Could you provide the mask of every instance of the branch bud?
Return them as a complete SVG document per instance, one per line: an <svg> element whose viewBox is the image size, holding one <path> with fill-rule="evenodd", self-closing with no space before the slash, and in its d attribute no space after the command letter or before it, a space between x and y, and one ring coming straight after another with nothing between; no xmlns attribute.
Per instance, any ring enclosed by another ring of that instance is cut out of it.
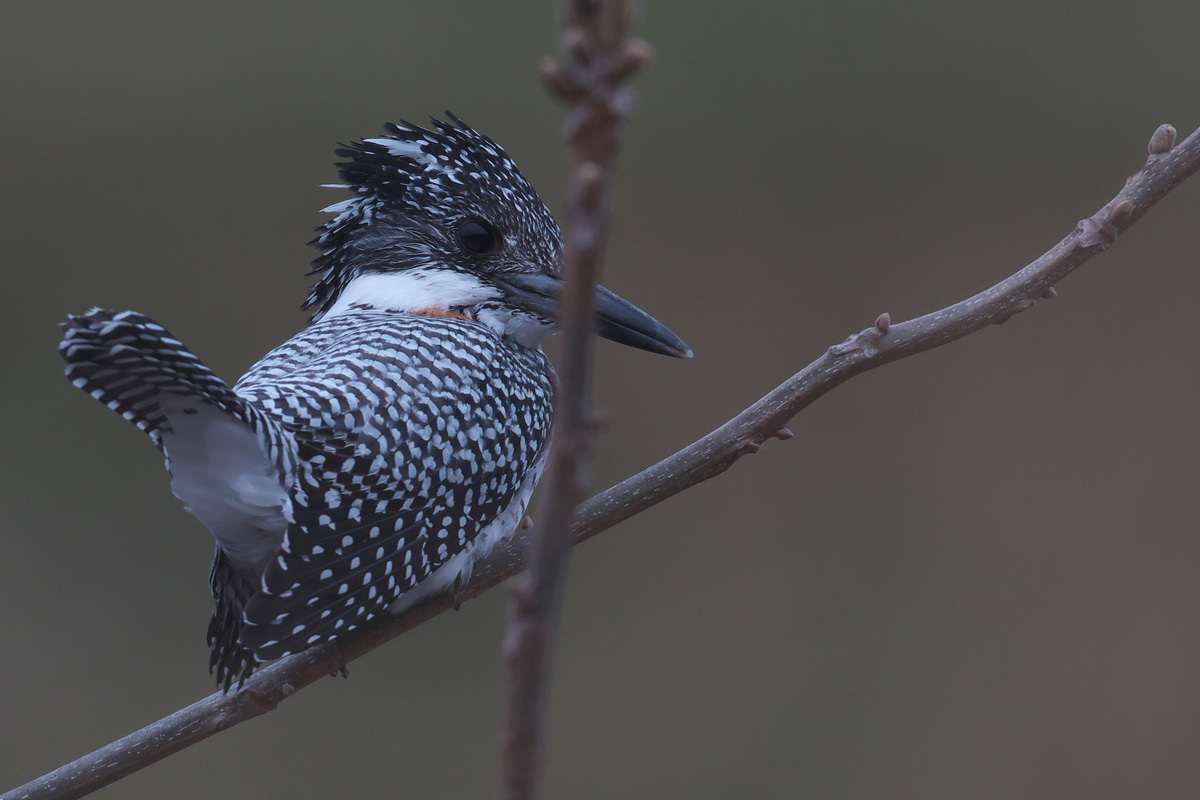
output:
<svg viewBox="0 0 1200 800"><path fill-rule="evenodd" d="M1076 225L1079 233L1078 243L1083 247L1098 247L1102 250L1106 250L1115 240L1118 232L1116 227L1108 216L1102 212L1094 216L1081 221Z"/></svg>
<svg viewBox="0 0 1200 800"><path fill-rule="evenodd" d="M1151 138L1148 145L1148 152L1150 156L1160 155L1169 152L1174 146L1177 136L1177 132L1175 128L1168 124L1162 124L1156 129Z"/></svg>
<svg viewBox="0 0 1200 800"><path fill-rule="evenodd" d="M570 73L559 61L553 58L544 58L539 66L541 79L550 92L564 101L573 102L581 96L584 90Z"/></svg>
<svg viewBox="0 0 1200 800"><path fill-rule="evenodd" d="M575 61L581 64L586 64L590 62L589 36L587 31L581 27L574 25L565 29L560 41L562 47Z"/></svg>
<svg viewBox="0 0 1200 800"><path fill-rule="evenodd" d="M628 42L612 62L606 72L606 79L609 85L618 85L627 81L640 71L654 54L650 45L643 40L635 39Z"/></svg>
<svg viewBox="0 0 1200 800"><path fill-rule="evenodd" d="M1110 210L1109 214L1109 218L1113 225L1119 228L1123 227L1129 223L1131 219L1133 211L1132 205L1127 199L1122 199L1115 203Z"/></svg>

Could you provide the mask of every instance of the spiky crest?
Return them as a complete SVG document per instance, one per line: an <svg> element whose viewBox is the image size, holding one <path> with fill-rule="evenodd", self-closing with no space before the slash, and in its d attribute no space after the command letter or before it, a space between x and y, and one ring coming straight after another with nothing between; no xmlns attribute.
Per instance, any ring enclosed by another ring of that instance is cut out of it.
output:
<svg viewBox="0 0 1200 800"><path fill-rule="evenodd" d="M397 213L436 225L458 217L472 209L486 216L493 207L517 225L513 233L538 246L550 260L561 245L561 232L549 211L503 148L447 111L448 122L433 117L429 129L404 121L385 124L386 136L342 145L334 152L347 160L336 164L343 183L328 186L350 190L355 196L322 209L336 217L316 229L319 235L309 243L323 252L311 262L311 275L322 276L311 288L303 309L318 308L313 319L319 319L335 302L355 274L344 257L351 242L384 213ZM434 254L450 260L450 254Z"/></svg>

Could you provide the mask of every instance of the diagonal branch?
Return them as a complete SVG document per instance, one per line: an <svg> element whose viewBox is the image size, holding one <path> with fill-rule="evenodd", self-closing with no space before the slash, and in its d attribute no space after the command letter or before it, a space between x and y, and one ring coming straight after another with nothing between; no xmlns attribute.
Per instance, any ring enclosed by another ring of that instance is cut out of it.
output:
<svg viewBox="0 0 1200 800"><path fill-rule="evenodd" d="M596 428L591 409L592 336L593 300L609 225L609 187L620 127L630 107L628 82L644 59L644 48L627 40L631 0L564 0L563 59L544 62L542 71L548 88L571 106L567 128L574 153L565 216L564 288L560 304L560 327L564 338L553 436L543 487L542 523L529 542L529 575L513 584L503 655L509 678L501 762L500 796L508 800L525 800L536 796L545 745L545 724L554 640L565 585L573 515L585 489Z"/></svg>
<svg viewBox="0 0 1200 800"><path fill-rule="evenodd" d="M1053 293L1053 286L1108 246L1179 183L1200 169L1200 129L1174 147L1175 130L1161 125L1150 140L1150 156L1143 168L1128 179L1120 193L1041 257L1008 278L970 298L927 315L893 325L881 314L875 325L828 349L823 355L721 427L664 460L581 504L572 524L573 541L577 544L660 502L725 471L742 455L756 452L769 438L789 436L783 425L812 402L855 375L910 355L929 350L1006 320ZM215 694L4 795L0 800L40 800L81 797L227 728L274 709L282 700L397 636L524 571L530 531L520 531L477 565L473 577L457 596L437 596L397 617L381 619L335 646L320 646L274 663L251 677L243 691L235 694Z"/></svg>

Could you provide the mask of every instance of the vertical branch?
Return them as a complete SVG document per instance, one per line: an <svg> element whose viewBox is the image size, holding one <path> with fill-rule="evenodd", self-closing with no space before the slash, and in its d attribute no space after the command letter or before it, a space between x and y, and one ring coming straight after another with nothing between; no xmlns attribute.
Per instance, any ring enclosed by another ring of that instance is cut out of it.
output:
<svg viewBox="0 0 1200 800"><path fill-rule="evenodd" d="M503 736L501 796L505 800L523 800L536 796L541 767L552 648L566 574L567 558L571 540L570 522L586 485L596 424L591 412L591 327L594 293L609 223L610 169L617 150L619 126L631 107L632 91L627 84L649 56L646 44L628 39L630 0L565 0L561 56L542 63L542 78L551 92L571 106L565 126L573 151L565 217L565 283L560 301L560 326L564 336L555 419L555 431L543 484L546 499L541 512L542 523L529 542L530 573L514 586L503 653L509 674L508 702Z"/></svg>

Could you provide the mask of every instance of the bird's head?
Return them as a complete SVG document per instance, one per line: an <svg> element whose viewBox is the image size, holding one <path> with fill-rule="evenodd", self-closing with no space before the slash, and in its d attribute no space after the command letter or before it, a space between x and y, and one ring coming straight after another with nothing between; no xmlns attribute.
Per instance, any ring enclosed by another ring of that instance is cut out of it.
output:
<svg viewBox="0 0 1200 800"><path fill-rule="evenodd" d="M523 345L534 347L555 331L562 262L562 233L548 209L502 148L449 113L450 123L434 119L431 130L407 123L386 125L386 136L345 145L335 152L347 160L337 164L343 183L335 186L349 190L355 196L324 209L336 216L320 228L312 244L323 252L311 265L320 279L311 289L304 308L316 308L314 320L366 307L437 316L463 317L480 322ZM636 307L603 288L597 288L595 332L614 341L666 355L689 357L692 351L675 334Z"/></svg>

